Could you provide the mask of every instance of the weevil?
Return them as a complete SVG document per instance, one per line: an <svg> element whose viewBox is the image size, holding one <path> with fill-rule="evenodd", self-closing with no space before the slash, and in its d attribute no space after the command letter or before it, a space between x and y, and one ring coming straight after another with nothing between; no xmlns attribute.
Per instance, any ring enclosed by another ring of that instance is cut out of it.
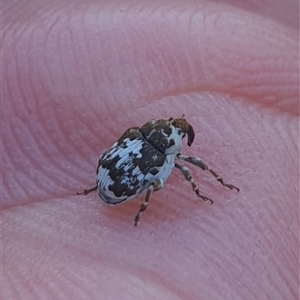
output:
<svg viewBox="0 0 300 300"><path fill-rule="evenodd" d="M213 200L201 194L192 176L190 169L179 162L187 162L199 167L203 170L208 171L224 186L232 190L234 189L239 192L239 188L231 184L225 183L223 179L202 160L197 157L187 156L182 153L182 140L187 135L187 145L191 146L195 137L195 133L191 124L189 124L184 117L179 118L153 119L146 123L141 127L132 127L126 130L122 136L106 151L102 154L98 162L96 181L96 185L76 194L81 194L85 195L96 190L103 201L110 205L117 205L141 195L146 194L143 202L133 220L136 227L139 222L141 215L148 207L152 193L163 188L173 168L179 169L185 179L190 183L193 190L197 196L205 202L213 204Z"/></svg>

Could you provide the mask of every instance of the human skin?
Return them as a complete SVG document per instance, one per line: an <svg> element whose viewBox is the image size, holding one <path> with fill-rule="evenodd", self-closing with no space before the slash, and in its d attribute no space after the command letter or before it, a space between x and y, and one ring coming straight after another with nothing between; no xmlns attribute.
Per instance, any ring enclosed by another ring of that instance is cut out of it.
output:
<svg viewBox="0 0 300 300"><path fill-rule="evenodd" d="M211 2L189 1L96 1L6 1L3 6L2 73L1 211L2 225L1 299L283 299L298 299L299 295L299 102L297 1L286 1L283 9L281 0L256 4L250 1L241 8L238 1ZM200 157L227 181L239 187L239 193L224 188L209 174L195 167L190 167L202 193L215 200L213 205L200 202L178 170L174 170L162 191L153 194L151 201L138 226L134 228L132 220L144 196L115 207L106 207L95 192L85 196L76 196L76 192L94 184L98 157L129 127L141 125L152 118L179 117L183 114L193 126L197 136L190 149L184 140L184 153Z"/></svg>

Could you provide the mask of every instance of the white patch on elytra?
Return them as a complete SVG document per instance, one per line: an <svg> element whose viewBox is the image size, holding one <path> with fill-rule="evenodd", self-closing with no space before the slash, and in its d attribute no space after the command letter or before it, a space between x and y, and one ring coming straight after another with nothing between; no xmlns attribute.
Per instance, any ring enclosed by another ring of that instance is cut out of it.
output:
<svg viewBox="0 0 300 300"><path fill-rule="evenodd" d="M132 153L134 156L135 154L137 158L141 158L142 156L141 152L139 151L142 149L143 143L140 139L136 140L131 140L127 138L127 139L124 140L125 147L123 148L119 148L117 152L116 151L116 155L120 155L120 159L117 162L115 166L116 168L120 168L121 165L129 158L129 154Z"/></svg>
<svg viewBox="0 0 300 300"><path fill-rule="evenodd" d="M97 182L99 186L101 182L101 186L105 192L106 190L107 192L109 186L114 183L114 182L109 175L109 171L110 172L108 169L100 167L97 176Z"/></svg>

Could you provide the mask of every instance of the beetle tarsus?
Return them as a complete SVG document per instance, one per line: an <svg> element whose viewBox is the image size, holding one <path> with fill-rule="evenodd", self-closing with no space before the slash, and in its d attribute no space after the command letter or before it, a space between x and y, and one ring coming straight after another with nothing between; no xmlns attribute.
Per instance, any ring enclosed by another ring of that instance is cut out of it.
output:
<svg viewBox="0 0 300 300"><path fill-rule="evenodd" d="M77 195L86 195L93 191L97 190L98 186L96 185L90 188L86 189L85 189L81 192L77 192Z"/></svg>
<svg viewBox="0 0 300 300"><path fill-rule="evenodd" d="M222 177L219 178L217 178L217 182L218 181L224 186L232 190L234 189L238 192L241 190L237 187L231 184L228 184L224 182Z"/></svg>

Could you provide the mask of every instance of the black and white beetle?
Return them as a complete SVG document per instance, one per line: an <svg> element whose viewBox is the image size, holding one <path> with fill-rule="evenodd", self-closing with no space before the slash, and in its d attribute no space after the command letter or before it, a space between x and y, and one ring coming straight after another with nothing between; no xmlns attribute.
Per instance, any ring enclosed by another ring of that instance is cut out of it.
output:
<svg viewBox="0 0 300 300"><path fill-rule="evenodd" d="M221 177L199 158L186 156L182 154L182 139L187 135L188 139L187 143L190 147L194 140L195 134L192 126L183 118L171 118L165 119L157 119L151 120L141 127L134 127L127 129L117 142L114 143L111 148L103 153L99 160L97 171L96 185L79 193L85 195L92 191L98 190L99 197L106 203L112 205L116 205L131 199L135 198L144 193L146 193L145 199L134 219L134 226L138 224L141 215L146 209L149 203L152 192L162 189L171 172L174 167L180 170L186 180L190 182L192 188L196 195L204 201L208 201L213 205L213 200L201 194L192 177L190 170L185 166L177 162L180 161L186 161L208 171L224 186L233 189L240 190L235 186L230 184L226 184Z"/></svg>

